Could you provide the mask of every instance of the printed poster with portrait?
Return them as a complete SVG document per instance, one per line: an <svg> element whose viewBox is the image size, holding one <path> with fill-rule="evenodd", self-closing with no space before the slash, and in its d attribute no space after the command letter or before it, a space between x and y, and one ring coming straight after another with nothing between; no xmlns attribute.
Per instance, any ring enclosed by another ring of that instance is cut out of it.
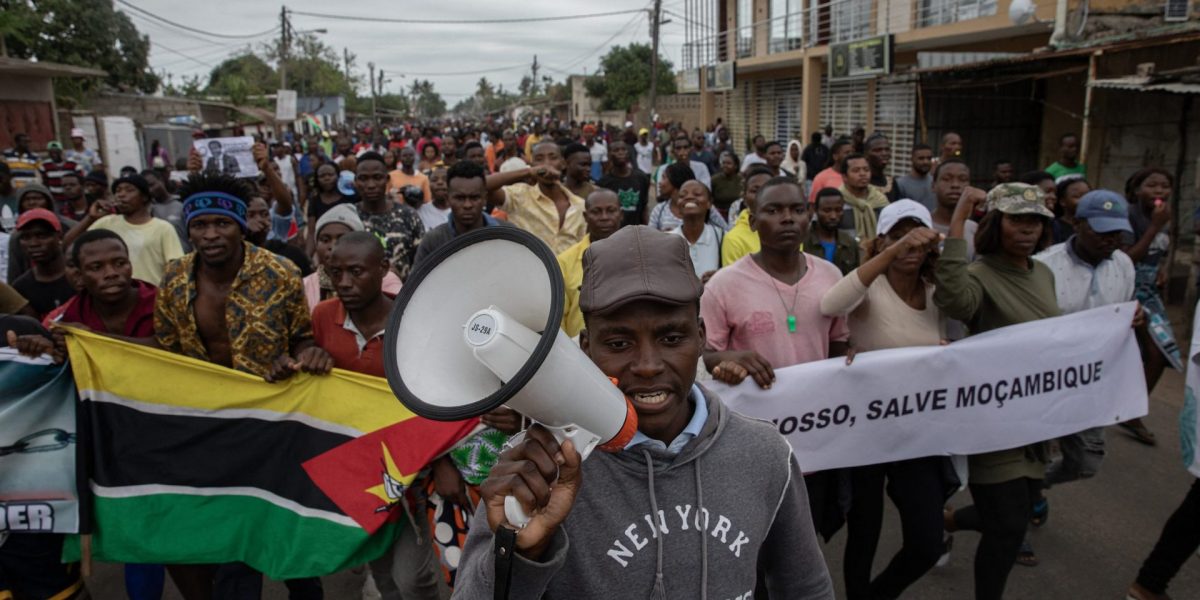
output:
<svg viewBox="0 0 1200 600"><path fill-rule="evenodd" d="M214 172L238 178L256 178L260 173L251 153L254 143L253 138L248 136L243 137L207 138L195 140L193 146L202 158L203 170L207 172Z"/></svg>

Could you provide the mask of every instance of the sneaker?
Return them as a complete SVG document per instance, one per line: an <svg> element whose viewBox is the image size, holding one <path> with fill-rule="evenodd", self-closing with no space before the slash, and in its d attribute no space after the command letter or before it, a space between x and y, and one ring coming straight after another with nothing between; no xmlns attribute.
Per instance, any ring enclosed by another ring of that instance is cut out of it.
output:
<svg viewBox="0 0 1200 600"><path fill-rule="evenodd" d="M1170 597L1165 594L1156 594L1147 590L1139 584L1135 583L1132 584L1127 593L1126 600L1171 600Z"/></svg>
<svg viewBox="0 0 1200 600"><path fill-rule="evenodd" d="M948 564L953 546L953 536L947 533L944 537L943 546L944 544L943 552L936 563L935 566L939 568L944 567Z"/></svg>
<svg viewBox="0 0 1200 600"><path fill-rule="evenodd" d="M381 596L371 572L368 572L365 578L362 590L362 600L380 600Z"/></svg>

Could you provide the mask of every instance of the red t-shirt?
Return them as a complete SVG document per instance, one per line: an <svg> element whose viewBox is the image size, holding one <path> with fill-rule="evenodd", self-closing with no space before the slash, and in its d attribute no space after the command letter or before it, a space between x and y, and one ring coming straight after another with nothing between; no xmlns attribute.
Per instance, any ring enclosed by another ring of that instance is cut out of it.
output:
<svg viewBox="0 0 1200 600"><path fill-rule="evenodd" d="M54 322L83 324L91 330L104 333L106 329L102 318L96 310L92 299L86 291L81 291L66 302L46 315L43 324L48 327ZM154 335L154 323L153 319L157 290L155 286L139 280L134 280L138 288L138 296L137 303L131 312L122 331L109 333L138 338L150 337Z"/></svg>
<svg viewBox="0 0 1200 600"><path fill-rule="evenodd" d="M357 334L346 326L353 326L353 321L348 321L346 311L340 299L333 298L321 302L313 309L312 320L315 343L333 358L336 368L362 373L379 377L385 377L383 358L383 331L370 338L360 349Z"/></svg>

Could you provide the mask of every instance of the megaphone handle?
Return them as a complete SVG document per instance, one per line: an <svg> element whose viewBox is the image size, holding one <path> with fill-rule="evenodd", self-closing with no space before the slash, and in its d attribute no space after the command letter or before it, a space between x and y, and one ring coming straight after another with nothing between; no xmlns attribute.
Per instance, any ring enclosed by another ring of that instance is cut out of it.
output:
<svg viewBox="0 0 1200 600"><path fill-rule="evenodd" d="M549 427L542 425L551 432L560 444L569 439L575 446L581 457L581 461L587 458L600 440L598 436L575 426L571 426L563 428ZM519 529L524 528L531 519L519 502L514 496L506 496L504 505L506 521Z"/></svg>

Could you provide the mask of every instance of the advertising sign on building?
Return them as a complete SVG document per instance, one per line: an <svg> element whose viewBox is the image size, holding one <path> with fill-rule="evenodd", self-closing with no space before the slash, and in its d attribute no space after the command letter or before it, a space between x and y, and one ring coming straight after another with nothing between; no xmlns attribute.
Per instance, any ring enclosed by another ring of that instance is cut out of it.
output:
<svg viewBox="0 0 1200 600"><path fill-rule="evenodd" d="M846 43L830 45L830 80L858 79L890 74L893 68L893 45L891 35L883 35Z"/></svg>
<svg viewBox="0 0 1200 600"><path fill-rule="evenodd" d="M712 92L733 90L735 86L735 66L733 61L719 62L712 66L706 67L706 91Z"/></svg>
<svg viewBox="0 0 1200 600"><path fill-rule="evenodd" d="M678 85L680 93L700 93L701 68L682 70L679 74L679 78Z"/></svg>

